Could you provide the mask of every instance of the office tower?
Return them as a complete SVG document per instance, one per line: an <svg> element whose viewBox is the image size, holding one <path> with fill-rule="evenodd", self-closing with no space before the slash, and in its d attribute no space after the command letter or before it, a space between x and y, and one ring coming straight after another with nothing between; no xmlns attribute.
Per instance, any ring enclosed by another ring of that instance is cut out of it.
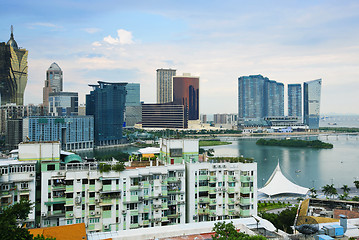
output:
<svg viewBox="0 0 359 240"><path fill-rule="evenodd" d="M45 85L43 89L43 104L45 107L49 107L49 93L54 92L62 92L63 90L63 73L61 69L58 65L58 64L54 62L50 66L46 73L46 76Z"/></svg>
<svg viewBox="0 0 359 240"><path fill-rule="evenodd" d="M188 123L187 112L183 105L176 105L172 103L165 103L161 104L142 104L142 128L175 128L184 129L188 127Z"/></svg>
<svg viewBox="0 0 359 240"><path fill-rule="evenodd" d="M251 75L249 76L243 76L238 79L238 117L242 119L255 118L262 118L270 116L284 116L284 85L278 82L270 80L268 78L261 75Z"/></svg>
<svg viewBox="0 0 359 240"><path fill-rule="evenodd" d="M293 116L301 118L302 116L302 89L301 84L288 84L288 116Z"/></svg>
<svg viewBox="0 0 359 240"><path fill-rule="evenodd" d="M188 114L188 120L199 120L199 77L192 76L189 74L183 74L183 76L173 76L173 103L177 105L184 105L187 110Z"/></svg>
<svg viewBox="0 0 359 240"><path fill-rule="evenodd" d="M128 127L132 127L137 123L141 122L142 116L142 110L140 99L140 84L138 83L129 83L126 86L127 95L126 93L125 113L125 126Z"/></svg>
<svg viewBox="0 0 359 240"><path fill-rule="evenodd" d="M320 104L321 90L322 79L319 79L311 81L307 82L304 82L304 103L303 116L304 124L308 125L310 130L311 129L319 129L320 108Z"/></svg>
<svg viewBox="0 0 359 240"><path fill-rule="evenodd" d="M207 123L207 115L205 114L201 114L200 116L201 120L201 123Z"/></svg>
<svg viewBox="0 0 359 240"><path fill-rule="evenodd" d="M114 145L122 143L123 139L122 133L123 129L124 120L124 116L126 97L126 87L127 83L113 83L98 81L98 85L88 85L94 89L86 96L86 115L94 115L95 133L95 142L96 146L110 145Z"/></svg>
<svg viewBox="0 0 359 240"><path fill-rule="evenodd" d="M61 148L65 150L92 149L94 141L94 120L92 116L62 116L64 117L56 116L30 116L32 117L27 117L22 120L22 141L37 142L61 141Z"/></svg>
<svg viewBox="0 0 359 240"><path fill-rule="evenodd" d="M172 69L157 69L157 103L164 103L171 102L173 101L172 94L173 87L172 86L172 77L177 75L176 74L176 70Z"/></svg>
<svg viewBox="0 0 359 240"><path fill-rule="evenodd" d="M12 25L11 27L11 35L9 40L6 44L5 42L0 43L0 101L1 105L3 105L11 103L15 103L17 105L24 105L24 93L27 82L28 72L27 59L28 55L28 51L25 49L19 48L14 38Z"/></svg>
<svg viewBox="0 0 359 240"><path fill-rule="evenodd" d="M48 103L49 109L49 115L52 116L74 116L78 115L78 93L76 92L50 92L48 97L49 105Z"/></svg>
<svg viewBox="0 0 359 240"><path fill-rule="evenodd" d="M271 80L267 80L266 78L264 86L264 117L283 116L284 116L284 84Z"/></svg>

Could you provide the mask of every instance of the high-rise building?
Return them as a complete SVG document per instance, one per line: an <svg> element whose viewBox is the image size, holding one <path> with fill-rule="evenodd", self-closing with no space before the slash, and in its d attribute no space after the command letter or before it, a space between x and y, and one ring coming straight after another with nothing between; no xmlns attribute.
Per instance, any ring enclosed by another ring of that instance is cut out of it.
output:
<svg viewBox="0 0 359 240"><path fill-rule="evenodd" d="M52 116L74 116L78 115L78 93L76 92L50 92L49 95L49 105L48 103L49 109L49 114Z"/></svg>
<svg viewBox="0 0 359 240"><path fill-rule="evenodd" d="M270 80L262 75L251 75L249 76L243 76L238 79L238 108L239 118L243 119L254 118L261 118L271 116L284 116L284 85L278 82Z"/></svg>
<svg viewBox="0 0 359 240"><path fill-rule="evenodd" d="M302 89L301 84L288 84L288 116L293 116L301 118L302 116Z"/></svg>
<svg viewBox="0 0 359 240"><path fill-rule="evenodd" d="M60 141L62 149L67 150L90 149L94 148L94 120L92 116L66 116L62 117L58 116L34 116L30 117L27 117L22 120L22 141L37 142Z"/></svg>
<svg viewBox="0 0 359 240"><path fill-rule="evenodd" d="M63 90L63 73L61 69L58 65L58 64L54 62L50 66L46 73L46 76L45 85L43 89L43 105L47 107L49 107L49 93L56 92L62 92Z"/></svg>
<svg viewBox="0 0 359 240"><path fill-rule="evenodd" d="M95 133L95 143L97 146L110 145L114 145L122 143L123 139L123 131L124 117L126 97L126 87L127 83L113 83L98 81L98 84L94 85L88 85L94 89L86 96L86 115L94 115Z"/></svg>
<svg viewBox="0 0 359 240"><path fill-rule="evenodd" d="M138 83L129 83L126 86L127 95L126 93L125 113L125 122L126 127L132 127L137 123L141 122L142 120L142 109L140 99L140 84Z"/></svg>
<svg viewBox="0 0 359 240"><path fill-rule="evenodd" d="M5 42L0 43L0 102L2 106L9 103L14 103L17 105L24 105L24 93L27 82L28 72L28 67L27 63L28 51L25 49L19 48L14 38L12 25L11 28L11 35L9 40L6 44Z"/></svg>
<svg viewBox="0 0 359 240"><path fill-rule="evenodd" d="M192 76L189 74L183 74L183 76L173 76L173 103L177 105L184 105L187 110L188 114L188 120L199 120L199 77Z"/></svg>
<svg viewBox="0 0 359 240"><path fill-rule="evenodd" d="M171 102L173 101L172 94L173 87L172 86L172 77L177 75L176 74L176 70L172 69L157 69L157 103L166 103Z"/></svg>
<svg viewBox="0 0 359 240"><path fill-rule="evenodd" d="M308 82L304 82L304 101L303 116L304 124L308 125L310 130L311 129L319 129L320 108L321 88L322 83L322 79L319 79L311 81Z"/></svg>
<svg viewBox="0 0 359 240"><path fill-rule="evenodd" d="M142 128L175 128L184 129L188 127L188 123L187 112L183 105L176 105L172 103L165 103L161 104L142 104Z"/></svg>

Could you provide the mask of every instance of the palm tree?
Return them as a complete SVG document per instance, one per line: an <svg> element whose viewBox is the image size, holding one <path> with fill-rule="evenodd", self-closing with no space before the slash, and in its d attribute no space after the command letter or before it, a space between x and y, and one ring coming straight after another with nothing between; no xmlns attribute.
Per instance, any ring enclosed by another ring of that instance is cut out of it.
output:
<svg viewBox="0 0 359 240"><path fill-rule="evenodd" d="M316 192L317 194L317 190L313 187L314 188L310 188L309 190L311 194L310 195L311 198L316 198L317 196Z"/></svg>
<svg viewBox="0 0 359 240"><path fill-rule="evenodd" d="M347 195L350 191L350 189L347 185L343 185L341 188L343 191L343 193L347 193Z"/></svg>
<svg viewBox="0 0 359 240"><path fill-rule="evenodd" d="M355 183L354 184L357 189L359 189L359 181L357 180L353 182Z"/></svg>
<svg viewBox="0 0 359 240"><path fill-rule="evenodd" d="M337 191L335 187L334 188L334 184L328 185L330 184L328 184L324 186L323 185L322 190L325 196L326 195L328 197L337 195Z"/></svg>

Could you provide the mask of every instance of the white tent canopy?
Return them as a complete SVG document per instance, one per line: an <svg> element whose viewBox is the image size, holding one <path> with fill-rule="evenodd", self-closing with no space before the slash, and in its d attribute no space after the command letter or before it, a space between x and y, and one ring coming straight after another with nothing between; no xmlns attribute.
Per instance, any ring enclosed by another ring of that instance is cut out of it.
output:
<svg viewBox="0 0 359 240"><path fill-rule="evenodd" d="M298 185L292 182L286 178L283 174L281 170L278 161L278 164L271 176L266 183L263 188L257 190L270 196L271 196L279 194L295 194L306 195L309 190L309 189Z"/></svg>

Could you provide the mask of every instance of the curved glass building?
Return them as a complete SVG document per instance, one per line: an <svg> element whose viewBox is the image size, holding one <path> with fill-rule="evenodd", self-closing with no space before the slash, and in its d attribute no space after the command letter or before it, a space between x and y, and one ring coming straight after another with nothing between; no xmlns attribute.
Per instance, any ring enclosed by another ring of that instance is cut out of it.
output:
<svg viewBox="0 0 359 240"><path fill-rule="evenodd" d="M17 43L14 38L13 30L11 26L11 33L10 38L7 43L4 42L0 43L0 101L2 106L9 103L14 103L17 105L24 105L24 93L27 82L28 72L28 63L27 65L28 50L19 48Z"/></svg>

